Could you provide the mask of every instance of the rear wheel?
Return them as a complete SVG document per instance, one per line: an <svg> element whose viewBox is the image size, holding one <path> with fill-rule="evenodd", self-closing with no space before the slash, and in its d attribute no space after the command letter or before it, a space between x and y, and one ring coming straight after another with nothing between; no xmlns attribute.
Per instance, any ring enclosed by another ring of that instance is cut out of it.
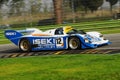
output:
<svg viewBox="0 0 120 80"><path fill-rule="evenodd" d="M20 42L19 47L22 51L27 52L29 52L31 49L30 42L26 39L22 39Z"/></svg>
<svg viewBox="0 0 120 80"><path fill-rule="evenodd" d="M76 50L74 49L79 49L80 47L80 40L76 37L73 37L69 38L68 44L69 48L69 49Z"/></svg>

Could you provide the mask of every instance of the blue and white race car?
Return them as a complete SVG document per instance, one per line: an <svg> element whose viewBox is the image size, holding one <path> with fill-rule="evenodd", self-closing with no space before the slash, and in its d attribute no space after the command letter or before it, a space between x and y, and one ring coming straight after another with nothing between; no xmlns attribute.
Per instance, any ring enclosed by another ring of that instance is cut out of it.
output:
<svg viewBox="0 0 120 80"><path fill-rule="evenodd" d="M45 31L44 32L38 29L34 28L29 28L25 30L17 30L19 31L11 30L6 30L5 33L6 38L7 38L16 45L19 46L20 50L25 51L32 51L49 50L55 50L70 49L74 49L72 50L78 49L95 48L102 45L109 44L110 44L110 41L104 38L102 34L98 32L85 32L81 30L77 30L73 28L70 26L65 26L67 27L62 27L58 28Z"/></svg>

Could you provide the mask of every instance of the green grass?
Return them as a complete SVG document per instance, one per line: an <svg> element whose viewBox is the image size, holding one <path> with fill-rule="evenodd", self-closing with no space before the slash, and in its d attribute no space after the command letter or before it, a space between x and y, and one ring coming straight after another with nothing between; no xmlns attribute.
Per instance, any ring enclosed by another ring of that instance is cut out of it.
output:
<svg viewBox="0 0 120 80"><path fill-rule="evenodd" d="M0 80L119 80L120 78L120 54L110 54L112 55L106 54L91 54L93 55L87 54L76 54L72 55L53 55L34 57L15 58L9 59L0 59Z"/></svg>
<svg viewBox="0 0 120 80"><path fill-rule="evenodd" d="M56 28L62 26L72 26L77 29L81 30L90 31L98 31L104 34L107 34L120 33L120 20L107 20L103 21L95 21L87 22L75 23L71 23L59 25L54 25L42 26L38 26L36 27L35 25L35 27L40 29L44 31L45 30ZM10 43L11 42L7 40L4 36L4 30L0 30L0 44ZM26 27L23 27L19 28L12 28L10 29L18 30L28 28Z"/></svg>

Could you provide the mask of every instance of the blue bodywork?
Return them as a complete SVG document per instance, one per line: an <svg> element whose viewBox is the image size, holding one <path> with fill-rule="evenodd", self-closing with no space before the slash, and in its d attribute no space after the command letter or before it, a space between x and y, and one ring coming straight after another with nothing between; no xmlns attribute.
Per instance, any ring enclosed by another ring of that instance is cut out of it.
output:
<svg viewBox="0 0 120 80"><path fill-rule="evenodd" d="M24 35L23 34L28 32L32 32L32 30L27 31L27 30L16 31L14 30L6 30L5 33L4 32L6 38L7 38L16 45L19 46L19 44L22 39L26 39L30 42L31 48L32 51L47 50L57 50L68 49L68 41L69 37L74 36L78 37L81 43L81 47L82 49L91 48L95 48L101 45L104 45L102 44L99 45L95 44L91 44L90 42L88 43L85 42L84 38L79 35L81 34L68 35L54 36L38 36ZM108 43L104 43L104 44L108 44L111 42L106 42Z"/></svg>

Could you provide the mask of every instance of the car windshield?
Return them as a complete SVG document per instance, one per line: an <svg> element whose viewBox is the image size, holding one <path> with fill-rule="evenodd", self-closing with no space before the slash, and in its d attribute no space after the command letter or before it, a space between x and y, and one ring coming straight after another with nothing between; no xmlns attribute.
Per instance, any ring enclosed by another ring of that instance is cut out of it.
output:
<svg viewBox="0 0 120 80"><path fill-rule="evenodd" d="M63 28L58 28L57 30L56 28L55 35L63 35Z"/></svg>
<svg viewBox="0 0 120 80"><path fill-rule="evenodd" d="M68 31L67 34L87 34L82 30L80 30L72 29Z"/></svg>

